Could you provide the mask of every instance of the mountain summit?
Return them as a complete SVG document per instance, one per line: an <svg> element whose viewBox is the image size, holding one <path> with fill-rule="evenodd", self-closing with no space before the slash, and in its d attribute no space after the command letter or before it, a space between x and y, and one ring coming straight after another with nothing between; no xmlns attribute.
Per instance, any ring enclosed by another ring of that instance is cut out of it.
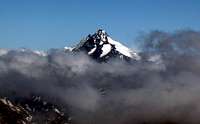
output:
<svg viewBox="0 0 200 124"><path fill-rule="evenodd" d="M66 50L75 51L83 51L87 53L90 56L95 59L102 61L106 61L110 59L110 58L114 58L126 60L138 60L140 59L139 55L135 52L134 52L125 46L121 44L121 43L114 40L104 31L106 30L99 29L97 32L92 35L90 34L78 44L75 48L71 49L72 48L65 47Z"/></svg>

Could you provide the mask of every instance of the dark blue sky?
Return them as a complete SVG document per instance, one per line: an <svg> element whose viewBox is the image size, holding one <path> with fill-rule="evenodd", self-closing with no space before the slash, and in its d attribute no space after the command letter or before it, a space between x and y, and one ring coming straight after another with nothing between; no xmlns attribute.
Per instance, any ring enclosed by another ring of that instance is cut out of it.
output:
<svg viewBox="0 0 200 124"><path fill-rule="evenodd" d="M95 32L97 28L104 28L113 38L122 42L125 44L132 44L136 37L142 32L147 32L156 29L167 31L171 31L188 28L196 30L200 30L200 0L0 0L0 48L16 48L23 47L35 49L39 49L58 48L71 45L79 41L83 37L91 33Z"/></svg>

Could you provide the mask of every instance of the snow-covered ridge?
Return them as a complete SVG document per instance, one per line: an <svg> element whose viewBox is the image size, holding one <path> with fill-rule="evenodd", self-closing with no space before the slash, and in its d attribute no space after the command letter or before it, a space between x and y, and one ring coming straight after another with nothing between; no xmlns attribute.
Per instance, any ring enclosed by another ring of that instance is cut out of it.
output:
<svg viewBox="0 0 200 124"><path fill-rule="evenodd" d="M47 56L47 52L40 50L32 50L24 48L14 49L1 49L0 47L0 56L3 56L9 54L10 52L23 53L29 53L34 54L40 56L44 56L42 57Z"/></svg>

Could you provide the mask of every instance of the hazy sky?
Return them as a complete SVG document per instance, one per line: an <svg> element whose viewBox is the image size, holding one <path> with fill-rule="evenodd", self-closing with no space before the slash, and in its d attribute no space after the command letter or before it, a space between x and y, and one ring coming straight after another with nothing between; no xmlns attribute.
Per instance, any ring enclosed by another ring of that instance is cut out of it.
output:
<svg viewBox="0 0 200 124"><path fill-rule="evenodd" d="M113 38L122 42L125 44L131 44L140 33L156 29L167 31L171 31L179 29L192 28L190 29L200 30L200 0L0 0L0 48L14 48L25 47L35 49L39 49L58 48L74 44L84 37L91 33L95 32L97 28L104 28Z"/></svg>

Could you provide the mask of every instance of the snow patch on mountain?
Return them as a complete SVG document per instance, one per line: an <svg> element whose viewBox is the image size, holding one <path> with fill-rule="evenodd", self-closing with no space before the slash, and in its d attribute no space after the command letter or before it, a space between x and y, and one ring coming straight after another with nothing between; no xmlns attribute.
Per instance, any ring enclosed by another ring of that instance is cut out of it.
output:
<svg viewBox="0 0 200 124"><path fill-rule="evenodd" d="M103 44L102 51L103 51L101 55L99 56L102 57L106 55L111 51L112 47L110 44L105 44L104 46Z"/></svg>
<svg viewBox="0 0 200 124"><path fill-rule="evenodd" d="M90 55L95 52L95 51L97 48L96 44L95 47L88 52L89 56Z"/></svg>
<svg viewBox="0 0 200 124"><path fill-rule="evenodd" d="M34 53L40 56L47 56L47 53L43 51L36 50L32 52L34 52Z"/></svg>
<svg viewBox="0 0 200 124"><path fill-rule="evenodd" d="M6 55L9 51L10 50L4 49L0 49L0 56Z"/></svg>

